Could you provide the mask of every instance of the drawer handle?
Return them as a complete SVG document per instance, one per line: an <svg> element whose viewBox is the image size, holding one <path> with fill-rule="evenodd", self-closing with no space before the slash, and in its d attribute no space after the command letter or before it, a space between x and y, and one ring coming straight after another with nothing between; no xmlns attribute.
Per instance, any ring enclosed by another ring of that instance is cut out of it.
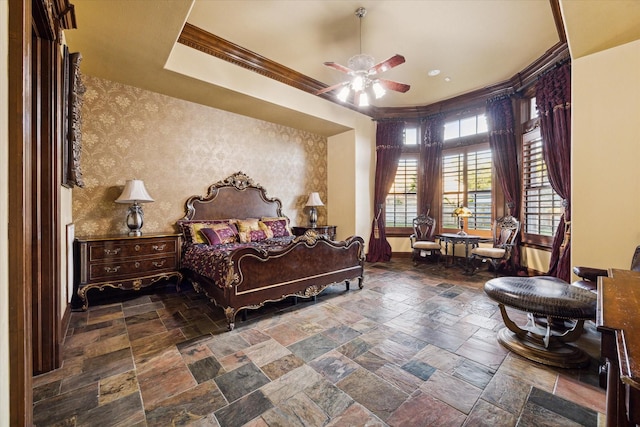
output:
<svg viewBox="0 0 640 427"><path fill-rule="evenodd" d="M140 250L140 246L136 244L134 247L135 251L139 251Z"/></svg>
<svg viewBox="0 0 640 427"><path fill-rule="evenodd" d="M153 245L153 249L156 251L163 251L165 249L166 245L166 243L164 243L160 245Z"/></svg>
<svg viewBox="0 0 640 427"><path fill-rule="evenodd" d="M140 266L140 262L136 261L134 265L136 267L134 268L139 268Z"/></svg>
<svg viewBox="0 0 640 427"><path fill-rule="evenodd" d="M162 260L160 261L155 261L152 263L154 267L160 268L164 266L166 260Z"/></svg>
<svg viewBox="0 0 640 427"><path fill-rule="evenodd" d="M121 248L116 248L114 249L104 249L105 256L106 255L117 255L121 250Z"/></svg>
<svg viewBox="0 0 640 427"><path fill-rule="evenodd" d="M118 272L118 270L122 267L118 266L110 267L106 266L108 267L104 267L105 272L108 273L114 273Z"/></svg>

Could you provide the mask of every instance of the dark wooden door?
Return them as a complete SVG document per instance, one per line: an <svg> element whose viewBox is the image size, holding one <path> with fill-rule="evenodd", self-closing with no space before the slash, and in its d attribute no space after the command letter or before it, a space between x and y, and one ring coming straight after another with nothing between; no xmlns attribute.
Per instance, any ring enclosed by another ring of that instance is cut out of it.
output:
<svg viewBox="0 0 640 427"><path fill-rule="evenodd" d="M34 20L34 33L32 38L31 121L31 186L32 266L32 329L33 373L40 374L57 368L60 364L60 291L60 262L59 249L61 242L59 218L57 213L59 209L59 191L60 181L58 174L63 124L61 118L60 110L63 84L61 47L56 40L49 39L51 35L46 20ZM38 14L37 1L34 5L34 18Z"/></svg>
<svg viewBox="0 0 640 427"><path fill-rule="evenodd" d="M60 249L63 238L60 231L59 204L61 145L65 137L64 86L63 60L60 42L61 29L69 27L68 13L73 14L73 7L65 0L24 0L8 2L9 23L8 58L8 191L9 217L8 226L9 248L8 268L9 284L9 305L10 425L32 425L32 375L60 367L60 343L62 338L60 308Z"/></svg>

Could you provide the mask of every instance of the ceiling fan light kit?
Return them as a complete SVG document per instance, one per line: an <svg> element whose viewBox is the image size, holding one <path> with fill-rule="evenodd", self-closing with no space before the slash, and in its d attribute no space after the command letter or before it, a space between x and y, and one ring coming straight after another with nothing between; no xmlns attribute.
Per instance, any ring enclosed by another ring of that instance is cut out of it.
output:
<svg viewBox="0 0 640 427"><path fill-rule="evenodd" d="M377 100L385 95L387 90L391 90L404 93L410 89L409 85L389 80L371 77L390 69L405 62L405 58L401 55L397 54L377 64L372 56L361 52L351 57L347 63L347 67L334 62L325 62L324 65L345 73L351 76L350 80L331 86L325 88L315 92L318 95L338 89L341 89L335 97L342 102L347 102L351 93L353 93L354 103L360 107L365 107L369 105L369 96L372 95ZM362 19L366 14L366 9L361 7L356 10L355 14L360 20L360 52L362 44Z"/></svg>

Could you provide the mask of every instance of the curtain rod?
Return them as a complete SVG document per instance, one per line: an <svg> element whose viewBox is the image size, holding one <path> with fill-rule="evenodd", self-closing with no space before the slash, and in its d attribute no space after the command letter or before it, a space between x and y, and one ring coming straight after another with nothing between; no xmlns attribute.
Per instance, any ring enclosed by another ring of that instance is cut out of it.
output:
<svg viewBox="0 0 640 427"><path fill-rule="evenodd" d="M556 62L548 68L547 69L542 71L537 77L537 79L539 79L544 76L553 71L563 66L568 63L571 63L571 59L572 58L568 57L560 60Z"/></svg>
<svg viewBox="0 0 640 427"><path fill-rule="evenodd" d="M373 118L370 120L377 122L392 122L396 121L401 122L417 122L429 120L440 116L444 116L448 113L444 112L438 112L423 116L408 117L400 118L397 117L393 118ZM454 111L456 110L451 110Z"/></svg>

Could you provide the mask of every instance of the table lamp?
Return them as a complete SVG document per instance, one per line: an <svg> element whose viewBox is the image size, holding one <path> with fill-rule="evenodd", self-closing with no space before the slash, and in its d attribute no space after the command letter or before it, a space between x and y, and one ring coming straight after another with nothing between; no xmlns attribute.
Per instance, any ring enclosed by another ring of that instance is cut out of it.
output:
<svg viewBox="0 0 640 427"><path fill-rule="evenodd" d="M134 180L127 180L122 193L115 201L117 203L132 203L128 210L126 221L127 226L130 229L129 236L141 236L141 229L143 225L143 218L144 216L142 206L138 203L146 203L154 201L148 193L142 180L132 179Z"/></svg>
<svg viewBox="0 0 640 427"><path fill-rule="evenodd" d="M309 216L309 223L311 227L315 227L317 223L318 216L316 206L324 206L321 200L318 192L311 192L306 204L307 207L310 207Z"/></svg>
<svg viewBox="0 0 640 427"><path fill-rule="evenodd" d="M460 206L462 207L458 207L453 211L452 216L457 217L459 220L459 224L460 230L457 234L461 236L466 236L467 234L464 230L464 218L467 218L473 216L472 212L469 208Z"/></svg>

